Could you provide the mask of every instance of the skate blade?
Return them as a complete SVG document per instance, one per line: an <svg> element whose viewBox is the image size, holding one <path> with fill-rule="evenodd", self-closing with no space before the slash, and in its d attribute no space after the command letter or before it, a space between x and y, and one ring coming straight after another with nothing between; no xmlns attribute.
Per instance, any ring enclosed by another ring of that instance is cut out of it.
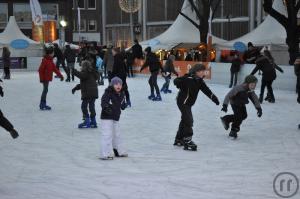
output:
<svg viewBox="0 0 300 199"><path fill-rule="evenodd" d="M197 148L188 148L184 147L183 149L186 151L197 151Z"/></svg>

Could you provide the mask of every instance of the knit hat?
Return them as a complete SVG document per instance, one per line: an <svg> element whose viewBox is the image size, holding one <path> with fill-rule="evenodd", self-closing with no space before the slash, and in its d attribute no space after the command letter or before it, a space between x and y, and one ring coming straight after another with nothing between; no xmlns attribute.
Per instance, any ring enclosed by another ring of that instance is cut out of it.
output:
<svg viewBox="0 0 300 199"><path fill-rule="evenodd" d="M199 71L203 71L207 69L206 68L204 65L200 64L195 64L189 71L190 74L194 74Z"/></svg>
<svg viewBox="0 0 300 199"><path fill-rule="evenodd" d="M253 75L248 75L245 79L245 83L249 84L252 83L257 83L258 81L258 79Z"/></svg>
<svg viewBox="0 0 300 199"><path fill-rule="evenodd" d="M119 77L115 77L113 78L112 79L110 85L111 86L113 86L117 84L121 84L122 86L123 82Z"/></svg>

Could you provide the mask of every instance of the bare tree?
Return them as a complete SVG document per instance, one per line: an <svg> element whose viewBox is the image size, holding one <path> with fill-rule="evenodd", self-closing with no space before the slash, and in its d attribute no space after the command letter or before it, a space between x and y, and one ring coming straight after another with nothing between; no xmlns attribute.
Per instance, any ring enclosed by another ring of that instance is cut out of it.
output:
<svg viewBox="0 0 300 199"><path fill-rule="evenodd" d="M300 0L283 0L283 3L285 3L287 10L287 16L284 15L275 10L272 6L273 4L273 0L264 0L264 4L263 5L265 12L266 12L280 23L285 29L287 34L286 43L288 46L288 50L290 58L290 59L289 63L292 65L296 59L297 55L299 52L300 28L300 25L298 25L298 21L297 16L298 13L300 8Z"/></svg>
<svg viewBox="0 0 300 199"><path fill-rule="evenodd" d="M209 30L209 21L211 12L212 10L212 19L214 18L215 14L216 11L219 5L221 0L188 0L193 12L195 12L197 17L200 21L195 21L185 14L183 12L179 11L180 15L184 17L198 29L200 33L200 42L203 43L207 44L207 37Z"/></svg>

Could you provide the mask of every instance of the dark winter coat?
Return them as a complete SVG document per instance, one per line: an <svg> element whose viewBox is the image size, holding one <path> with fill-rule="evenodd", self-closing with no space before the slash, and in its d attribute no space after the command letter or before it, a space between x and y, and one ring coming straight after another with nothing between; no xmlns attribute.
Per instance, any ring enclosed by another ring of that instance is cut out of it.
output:
<svg viewBox="0 0 300 199"><path fill-rule="evenodd" d="M113 87L109 86L105 91L102 97L101 102L102 111L101 114L101 119L106 120L112 120L119 121L121 113L121 110L124 110L126 107L125 100L125 96L123 92L119 93L116 92Z"/></svg>
<svg viewBox="0 0 300 199"><path fill-rule="evenodd" d="M67 63L75 63L76 61L76 55L74 51L70 48L71 49L66 49L64 53L64 56Z"/></svg>
<svg viewBox="0 0 300 199"><path fill-rule="evenodd" d="M62 74L60 72L56 67L53 61L53 57L46 55L42 60L41 64L38 71L39 72L40 82L47 82L52 81L53 77L53 72L54 72L61 78L63 78Z"/></svg>
<svg viewBox="0 0 300 199"><path fill-rule="evenodd" d="M87 61L83 61L82 64L82 71L80 72L75 69L74 71L74 75L80 79L81 97L82 101L84 99L97 99L98 97L98 88L97 81L99 78L99 74L96 70L91 64L91 63Z"/></svg>
<svg viewBox="0 0 300 199"><path fill-rule="evenodd" d="M255 62L257 58L260 54L260 49L255 47L252 48L254 49L248 50L244 53L244 58L245 62L251 64L255 64Z"/></svg>
<svg viewBox="0 0 300 199"><path fill-rule="evenodd" d="M269 59L265 56L260 56L257 60L256 62L256 66L252 72L251 71L251 75L253 75L259 70L263 71L262 72L262 79L265 81L272 81L276 79L276 75L275 66L277 65L272 64Z"/></svg>
<svg viewBox="0 0 300 199"><path fill-rule="evenodd" d="M141 71L147 67L149 67L149 69L151 73L158 72L159 72L159 70L163 71L161 63L158 58L155 54L151 52L152 53L147 54L146 61L143 66L142 65Z"/></svg>
<svg viewBox="0 0 300 199"><path fill-rule="evenodd" d="M140 44L136 44L132 46L132 52L134 59L137 58L138 59L142 59L143 57L143 52L142 48Z"/></svg>
<svg viewBox="0 0 300 199"><path fill-rule="evenodd" d="M113 68L112 75L114 77L116 76L122 79L125 79L127 75L127 71L124 56L123 58L122 54L119 53L115 55L114 58Z"/></svg>
<svg viewBox="0 0 300 199"><path fill-rule="evenodd" d="M177 98L177 104L182 105L182 104L190 106L194 105L197 99L198 94L200 90L208 97L212 99L213 94L212 92L207 86L203 79L191 76L192 75L187 74L183 76L176 78L174 81L175 86L179 89L180 89Z"/></svg>
<svg viewBox="0 0 300 199"><path fill-rule="evenodd" d="M2 57L3 67L5 68L10 67L10 63L11 65L10 60L10 55L11 53L10 52L4 53L3 51Z"/></svg>
<svg viewBox="0 0 300 199"><path fill-rule="evenodd" d="M56 59L58 60L62 60L63 61L64 60L64 56L61 50L61 48L60 50L57 46L55 49L54 47L54 57L58 58Z"/></svg>
<svg viewBox="0 0 300 199"><path fill-rule="evenodd" d="M297 77L300 77L300 58L297 58L294 64L294 68L295 74Z"/></svg>
<svg viewBox="0 0 300 199"><path fill-rule="evenodd" d="M178 76L178 74L175 69L173 62L174 61L168 60L167 60L165 64L163 69L165 73L169 73L168 76L171 76L172 73Z"/></svg>
<svg viewBox="0 0 300 199"><path fill-rule="evenodd" d="M248 85L246 84L240 84L242 85L235 86L226 96L224 100L223 104L228 105L229 103L233 105L240 106L244 106L249 103L249 100L247 99L250 99L257 109L261 109L260 103L258 98L254 91L250 91Z"/></svg>
<svg viewBox="0 0 300 199"><path fill-rule="evenodd" d="M236 73L240 71L241 63L241 62L240 58L234 58L232 61L231 67L230 70L232 73Z"/></svg>
<svg viewBox="0 0 300 199"><path fill-rule="evenodd" d="M112 72L114 63L114 57L112 53L112 49L108 49L105 54L104 58L103 63L106 67L106 69L109 73L109 71Z"/></svg>

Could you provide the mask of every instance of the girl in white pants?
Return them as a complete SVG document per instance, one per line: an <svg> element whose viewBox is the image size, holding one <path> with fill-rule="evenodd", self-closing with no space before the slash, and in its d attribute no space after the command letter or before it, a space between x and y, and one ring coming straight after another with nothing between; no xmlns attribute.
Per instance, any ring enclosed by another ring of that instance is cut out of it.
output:
<svg viewBox="0 0 300 199"><path fill-rule="evenodd" d="M121 133L119 125L119 121L122 109L123 110L126 108L125 97L124 93L122 91L122 85L123 83L121 79L115 76L111 81L110 85L105 91L104 95L102 96L101 103L102 108L101 117L101 128L102 132L101 145L101 160L112 160L113 158L112 151L116 157L128 157L122 145Z"/></svg>

